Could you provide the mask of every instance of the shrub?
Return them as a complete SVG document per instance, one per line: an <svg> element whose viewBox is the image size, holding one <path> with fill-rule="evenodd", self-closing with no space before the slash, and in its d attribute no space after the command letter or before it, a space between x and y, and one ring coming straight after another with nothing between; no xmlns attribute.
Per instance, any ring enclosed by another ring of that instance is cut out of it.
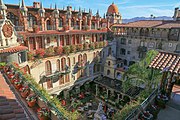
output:
<svg viewBox="0 0 180 120"><path fill-rule="evenodd" d="M99 42L95 42L95 47L96 49L99 48Z"/></svg>
<svg viewBox="0 0 180 120"><path fill-rule="evenodd" d="M72 53L76 52L76 46L75 45L71 45L70 48L70 52Z"/></svg>
<svg viewBox="0 0 180 120"><path fill-rule="evenodd" d="M87 50L89 49L89 45L90 44L86 43L84 44L83 45L84 49Z"/></svg>
<svg viewBox="0 0 180 120"><path fill-rule="evenodd" d="M39 49L38 49L35 51L36 55L38 58L42 58L45 54L45 50L41 48Z"/></svg>
<svg viewBox="0 0 180 120"><path fill-rule="evenodd" d="M70 47L68 46L64 46L63 48L63 52L67 55L69 55L70 51Z"/></svg>
<svg viewBox="0 0 180 120"><path fill-rule="evenodd" d="M35 53L33 51L29 51L27 54L28 58L28 60L34 60Z"/></svg>
<svg viewBox="0 0 180 120"><path fill-rule="evenodd" d="M90 49L93 50L95 49L95 47L94 43L91 43L90 45Z"/></svg>
<svg viewBox="0 0 180 120"><path fill-rule="evenodd" d="M54 55L54 48L52 47L50 47L45 50L45 54L46 56L50 56Z"/></svg>
<svg viewBox="0 0 180 120"><path fill-rule="evenodd" d="M102 48L104 46L103 43L104 42L99 42L99 48Z"/></svg>
<svg viewBox="0 0 180 120"><path fill-rule="evenodd" d="M63 47L61 46L57 47L55 47L54 50L55 54L60 55L63 53Z"/></svg>
<svg viewBox="0 0 180 120"><path fill-rule="evenodd" d="M77 46L77 51L82 51L83 50L83 46L84 45L80 44L78 45Z"/></svg>

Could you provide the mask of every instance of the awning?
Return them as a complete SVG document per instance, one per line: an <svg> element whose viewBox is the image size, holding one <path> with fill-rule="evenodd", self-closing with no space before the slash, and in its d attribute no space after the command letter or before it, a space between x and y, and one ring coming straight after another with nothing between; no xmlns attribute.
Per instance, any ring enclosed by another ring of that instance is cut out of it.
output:
<svg viewBox="0 0 180 120"><path fill-rule="evenodd" d="M14 46L16 47L11 47L2 49L0 50L0 54L5 53L13 53L21 51L27 50L28 48L24 46Z"/></svg>

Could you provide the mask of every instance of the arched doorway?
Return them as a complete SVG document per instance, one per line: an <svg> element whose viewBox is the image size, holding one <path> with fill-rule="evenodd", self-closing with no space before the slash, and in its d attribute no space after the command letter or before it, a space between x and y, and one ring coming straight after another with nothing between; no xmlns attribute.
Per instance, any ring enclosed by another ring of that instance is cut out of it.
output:
<svg viewBox="0 0 180 120"><path fill-rule="evenodd" d="M50 61L46 61L45 64L45 71L46 75L48 75L52 74L51 63Z"/></svg>

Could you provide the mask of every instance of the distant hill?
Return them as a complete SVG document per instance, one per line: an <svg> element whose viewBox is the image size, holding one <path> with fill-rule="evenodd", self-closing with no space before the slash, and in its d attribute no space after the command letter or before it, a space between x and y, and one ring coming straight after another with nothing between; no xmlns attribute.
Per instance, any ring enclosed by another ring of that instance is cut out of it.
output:
<svg viewBox="0 0 180 120"><path fill-rule="evenodd" d="M164 16L161 16L153 18L147 17L137 17L129 19L123 19L122 22L124 23L133 22L141 20L173 20L173 18L171 17Z"/></svg>

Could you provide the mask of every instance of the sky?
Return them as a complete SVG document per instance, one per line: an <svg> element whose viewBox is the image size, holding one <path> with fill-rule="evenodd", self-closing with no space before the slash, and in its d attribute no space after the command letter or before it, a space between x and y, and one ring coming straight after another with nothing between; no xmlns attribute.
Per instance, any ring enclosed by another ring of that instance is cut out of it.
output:
<svg viewBox="0 0 180 120"><path fill-rule="evenodd" d="M88 12L89 8L93 10L93 14L95 15L98 9L100 14L103 18L104 13L106 13L109 5L111 5L113 1L118 7L123 19L127 19L135 17L150 17L151 13L152 14L157 17L158 16L167 16L172 17L174 13L174 8L176 7L180 7L180 0L23 0L25 1L25 5L30 6L32 6L34 1L43 3L43 6L49 8L51 4L53 8L56 2L58 8L62 9L64 5L65 9L66 7L66 6L70 5L77 10L78 10L80 6L83 11L85 7L86 12L87 10ZM19 2L19 0L2 0L7 4L18 4Z"/></svg>

